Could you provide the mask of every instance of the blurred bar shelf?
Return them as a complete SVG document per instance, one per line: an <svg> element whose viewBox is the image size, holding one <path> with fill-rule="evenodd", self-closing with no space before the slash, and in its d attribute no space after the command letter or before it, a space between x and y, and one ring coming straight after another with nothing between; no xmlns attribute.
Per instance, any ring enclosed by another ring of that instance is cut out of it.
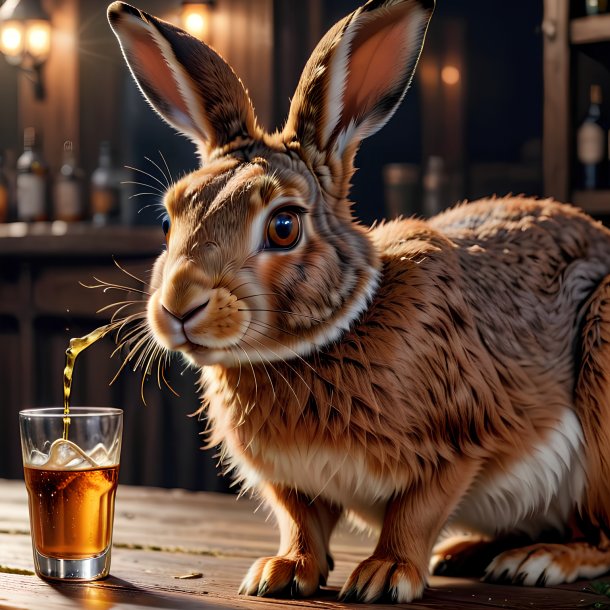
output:
<svg viewBox="0 0 610 610"><path fill-rule="evenodd" d="M591 44L605 42L610 42L610 14L603 14L594 16L582 17L571 20L570 25L570 40L572 44Z"/></svg>
<svg viewBox="0 0 610 610"><path fill-rule="evenodd" d="M586 212L592 215L610 215L610 190L573 190L572 203L580 207Z"/></svg>
<svg viewBox="0 0 610 610"><path fill-rule="evenodd" d="M131 257L144 258L157 256L162 250L164 239L161 231L158 227L146 226L135 227L118 225L94 227L89 223L70 223L56 221L47 223L14 223L0 224L0 257L29 257L33 258L44 257L70 257L85 256L90 258Z"/></svg>

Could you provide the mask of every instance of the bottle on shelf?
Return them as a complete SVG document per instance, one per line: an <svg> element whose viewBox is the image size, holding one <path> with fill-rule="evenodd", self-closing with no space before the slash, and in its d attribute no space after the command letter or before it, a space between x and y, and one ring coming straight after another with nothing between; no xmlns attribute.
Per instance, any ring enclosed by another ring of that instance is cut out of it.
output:
<svg viewBox="0 0 610 610"><path fill-rule="evenodd" d="M33 127L29 127L24 130L24 151L17 161L17 220L26 222L43 221L47 219L47 187L48 167L42 156L38 151L36 145L36 132Z"/></svg>
<svg viewBox="0 0 610 610"><path fill-rule="evenodd" d="M110 142L104 141L100 145L98 166L91 175L91 211L93 215L93 221L95 225L117 224L120 218L121 170L114 165L111 146Z"/></svg>
<svg viewBox="0 0 610 610"><path fill-rule="evenodd" d="M585 190L600 189L607 186L607 141L606 130L602 122L602 91L600 85L592 84L590 90L590 103L586 116L578 128L576 136L577 144L577 157L581 167L581 185Z"/></svg>
<svg viewBox="0 0 610 610"><path fill-rule="evenodd" d="M441 212L449 204L447 196L447 192L448 182L444 159L439 156L430 156L428 159L422 181L423 191L423 198L422 209L424 217L429 218Z"/></svg>
<svg viewBox="0 0 610 610"><path fill-rule="evenodd" d="M10 217L11 207L10 203L11 199L10 194L11 192L9 180L5 168L5 154L0 150L0 223L5 223L9 221Z"/></svg>
<svg viewBox="0 0 610 610"><path fill-rule="evenodd" d="M603 14L608 12L608 0L584 0L585 8L585 14L588 16Z"/></svg>
<svg viewBox="0 0 610 610"><path fill-rule="evenodd" d="M56 180L54 192L54 219L70 222L79 221L85 219L85 210L82 185L83 172L77 166L74 151L74 147L72 141L66 140L63 146L63 162Z"/></svg>

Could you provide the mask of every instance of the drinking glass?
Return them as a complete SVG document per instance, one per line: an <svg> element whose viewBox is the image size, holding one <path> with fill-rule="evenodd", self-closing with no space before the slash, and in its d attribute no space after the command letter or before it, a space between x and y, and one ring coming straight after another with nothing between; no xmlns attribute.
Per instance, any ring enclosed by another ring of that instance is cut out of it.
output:
<svg viewBox="0 0 610 610"><path fill-rule="evenodd" d="M46 579L80 581L98 580L109 575L115 497L118 480L123 418L122 410L113 408L71 407L67 420L63 408L28 409L19 413L21 439L25 481L28 493L31 532L35 569L38 576Z"/></svg>

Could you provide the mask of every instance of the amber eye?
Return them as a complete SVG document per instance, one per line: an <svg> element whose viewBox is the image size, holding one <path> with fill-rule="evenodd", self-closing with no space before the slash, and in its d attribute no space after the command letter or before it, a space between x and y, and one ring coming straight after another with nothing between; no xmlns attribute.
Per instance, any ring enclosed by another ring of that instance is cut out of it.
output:
<svg viewBox="0 0 610 610"><path fill-rule="evenodd" d="M294 247L300 238L301 233L300 216L296 211L283 209L279 211L272 216L267 227L266 243L266 247L271 248L286 249Z"/></svg>

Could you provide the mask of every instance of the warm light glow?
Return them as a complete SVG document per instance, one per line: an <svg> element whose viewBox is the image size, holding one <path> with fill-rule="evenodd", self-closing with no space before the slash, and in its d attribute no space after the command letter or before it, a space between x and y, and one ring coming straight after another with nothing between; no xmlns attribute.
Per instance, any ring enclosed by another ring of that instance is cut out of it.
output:
<svg viewBox="0 0 610 610"><path fill-rule="evenodd" d="M210 15L210 8L208 4L203 3L185 2L182 7L181 19L183 28L191 35L201 40L208 38Z"/></svg>
<svg viewBox="0 0 610 610"><path fill-rule="evenodd" d="M42 61L47 58L50 50L51 32L51 27L49 21L32 21L26 22L26 51L37 61Z"/></svg>
<svg viewBox="0 0 610 610"><path fill-rule="evenodd" d="M8 58L20 57L23 52L23 32L22 25L18 22L11 21L0 24L0 51Z"/></svg>
<svg viewBox="0 0 610 610"><path fill-rule="evenodd" d="M443 82L447 85L456 85L460 80L460 72L458 68L454 66L448 65L443 67L441 73L441 78Z"/></svg>

